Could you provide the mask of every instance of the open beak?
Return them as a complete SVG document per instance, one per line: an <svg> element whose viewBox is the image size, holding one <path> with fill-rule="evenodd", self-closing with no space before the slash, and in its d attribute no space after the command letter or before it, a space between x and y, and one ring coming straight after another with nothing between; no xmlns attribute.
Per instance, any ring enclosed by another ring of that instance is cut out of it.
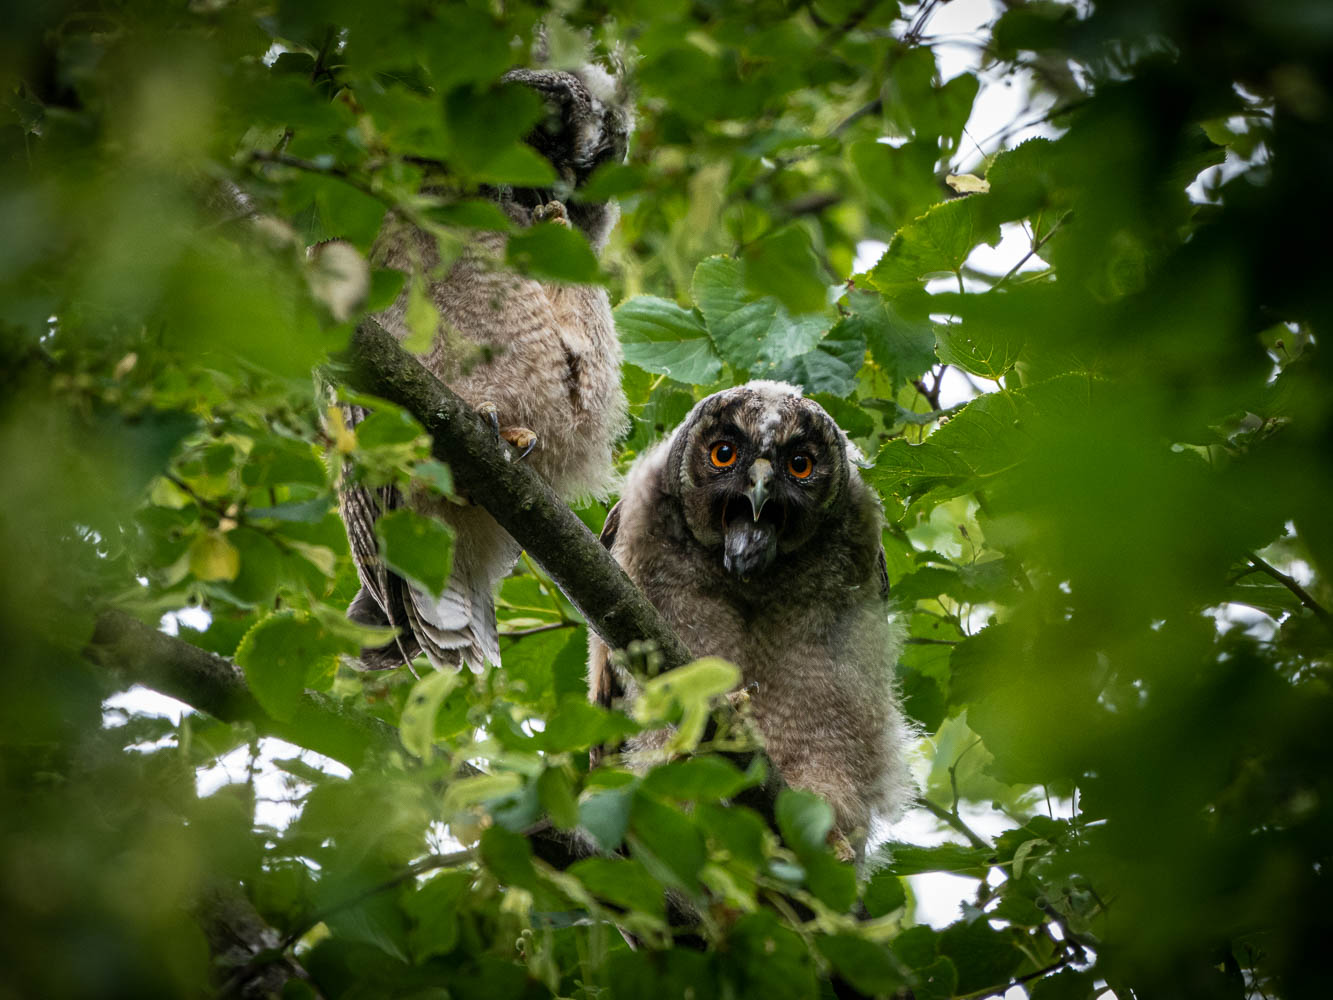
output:
<svg viewBox="0 0 1333 1000"><path fill-rule="evenodd" d="M749 486L743 493L750 501L752 508L754 521L758 522L762 510L769 496L773 478L773 470L770 461L766 459L760 458L754 461L749 471Z"/></svg>

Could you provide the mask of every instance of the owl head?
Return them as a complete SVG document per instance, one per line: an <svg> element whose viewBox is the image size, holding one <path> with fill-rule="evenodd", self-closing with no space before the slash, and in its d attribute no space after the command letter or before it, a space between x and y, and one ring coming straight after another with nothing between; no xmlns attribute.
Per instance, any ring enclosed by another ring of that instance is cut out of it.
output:
<svg viewBox="0 0 1333 1000"><path fill-rule="evenodd" d="M667 487L679 498L688 530L703 547L719 550L726 569L741 579L756 577L773 567L784 553L794 552L810 541L829 517L836 516L847 499L850 470L849 441L826 411L786 383L758 380L711 395L698 403L672 437L667 460Z"/></svg>

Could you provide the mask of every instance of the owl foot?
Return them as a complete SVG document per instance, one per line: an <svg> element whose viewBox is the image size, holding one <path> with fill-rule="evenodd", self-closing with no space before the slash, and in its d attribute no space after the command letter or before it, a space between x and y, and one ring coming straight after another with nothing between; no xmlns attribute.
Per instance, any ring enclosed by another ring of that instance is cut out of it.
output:
<svg viewBox="0 0 1333 1000"><path fill-rule="evenodd" d="M498 415L498 407L493 402L485 401L480 404L477 408L477 414L487 421L496 437L499 438L501 433Z"/></svg>
<svg viewBox="0 0 1333 1000"><path fill-rule="evenodd" d="M857 853L848 838L835 826L829 832L826 839L835 857L842 862L851 862L856 860Z"/></svg>
<svg viewBox="0 0 1333 1000"><path fill-rule="evenodd" d="M532 215L534 223L549 222L567 226L570 224L566 208L559 200L553 200L534 209Z"/></svg>
<svg viewBox="0 0 1333 1000"><path fill-rule="evenodd" d="M509 427L499 431L500 437L519 451L518 460L523 460L535 449L538 439L534 432L524 427Z"/></svg>

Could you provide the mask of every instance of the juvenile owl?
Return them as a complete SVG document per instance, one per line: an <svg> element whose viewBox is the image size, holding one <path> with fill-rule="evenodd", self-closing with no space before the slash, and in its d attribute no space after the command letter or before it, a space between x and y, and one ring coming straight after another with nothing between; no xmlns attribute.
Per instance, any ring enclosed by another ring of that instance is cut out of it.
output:
<svg viewBox="0 0 1333 1000"><path fill-rule="evenodd" d="M475 409L566 499L605 492L612 476L612 446L626 426L626 402L620 386L621 354L605 289L600 286L555 284L522 277L503 266L507 236L497 232L478 233L454 264L442 272L435 238L402 220L389 219L372 255L377 264L424 276L442 322L422 363ZM372 490L355 485L341 493L340 504L362 585L347 612L354 621L399 627L399 638L382 647L361 651L365 667L394 667L423 651L436 666L482 668L484 661L500 662L493 591L518 558L520 548L480 505L461 506L423 492L405 497L395 488ZM499 189L491 194L519 228L541 221L576 225L600 251L619 215L614 202L584 203L576 191L599 164L624 159L632 120L616 79L593 65L580 71L514 70L506 79L535 89L547 104L547 116L527 140L555 166L558 182L552 189ZM447 522L456 530L452 570L445 592L437 598L391 573L378 557L374 522L382 513L404 504ZM406 292L377 319L400 340L408 336ZM364 409L347 407L352 423L365 418Z"/></svg>
<svg viewBox="0 0 1333 1000"><path fill-rule="evenodd" d="M701 400L669 438L648 452L631 468L621 499L609 516L602 537L614 556L696 656L717 655L738 665L770 760L787 784L820 794L834 807L837 829L857 851L864 844L872 813L892 815L906 803L912 789L904 754L909 730L899 706L892 671L902 641L888 611L888 583L881 541L882 508L854 465L855 448L823 409L792 386L772 381L754 381ZM634 691L634 681L611 663L606 645L594 638L590 652L590 692L601 703Z"/></svg>

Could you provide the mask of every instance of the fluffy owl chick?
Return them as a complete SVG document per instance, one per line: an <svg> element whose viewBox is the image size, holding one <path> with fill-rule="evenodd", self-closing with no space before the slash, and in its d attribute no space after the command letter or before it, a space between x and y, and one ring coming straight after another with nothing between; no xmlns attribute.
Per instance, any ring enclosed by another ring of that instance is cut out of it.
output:
<svg viewBox="0 0 1333 1000"><path fill-rule="evenodd" d="M833 806L838 830L858 852L866 838L872 813L893 815L907 802L912 787L904 754L909 730L898 703L892 672L901 642L887 605L888 585L881 542L882 508L854 465L856 450L825 410L790 385L769 381L754 381L701 400L669 438L648 452L634 465L602 535L613 555L696 656L717 655L739 666L769 758L787 784L821 794ZM634 681L611 663L606 645L594 639L590 653L590 692L603 703L634 690Z"/></svg>
<svg viewBox="0 0 1333 1000"><path fill-rule="evenodd" d="M605 493L612 479L614 442L626 428L626 403L620 384L621 355L606 291L600 286L554 284L520 276L503 266L507 236L493 231L476 234L453 265L442 269L435 238L401 219L389 219L372 255L376 263L423 277L442 321L422 363L462 398L487 416L564 499ZM362 650L361 663L370 668L394 667L424 651L435 665L481 669L485 661L500 662L493 591L518 558L520 548L480 505L461 506L423 492L405 497L396 490L352 487L341 494L341 507L362 585L348 612L353 621L399 627L399 638L381 648ZM506 79L536 89L547 105L547 115L527 141L551 160L559 178L554 189L499 189L491 195L518 227L547 220L578 226L600 251L619 214L615 203L578 201L577 188L598 165L625 157L632 118L613 78L598 67L578 71L515 70ZM453 566L445 592L437 597L392 574L378 557L373 521L384 512L404 504L450 524L455 530ZM377 319L394 337L407 338L407 291ZM366 416L359 407L347 408L353 423Z"/></svg>

